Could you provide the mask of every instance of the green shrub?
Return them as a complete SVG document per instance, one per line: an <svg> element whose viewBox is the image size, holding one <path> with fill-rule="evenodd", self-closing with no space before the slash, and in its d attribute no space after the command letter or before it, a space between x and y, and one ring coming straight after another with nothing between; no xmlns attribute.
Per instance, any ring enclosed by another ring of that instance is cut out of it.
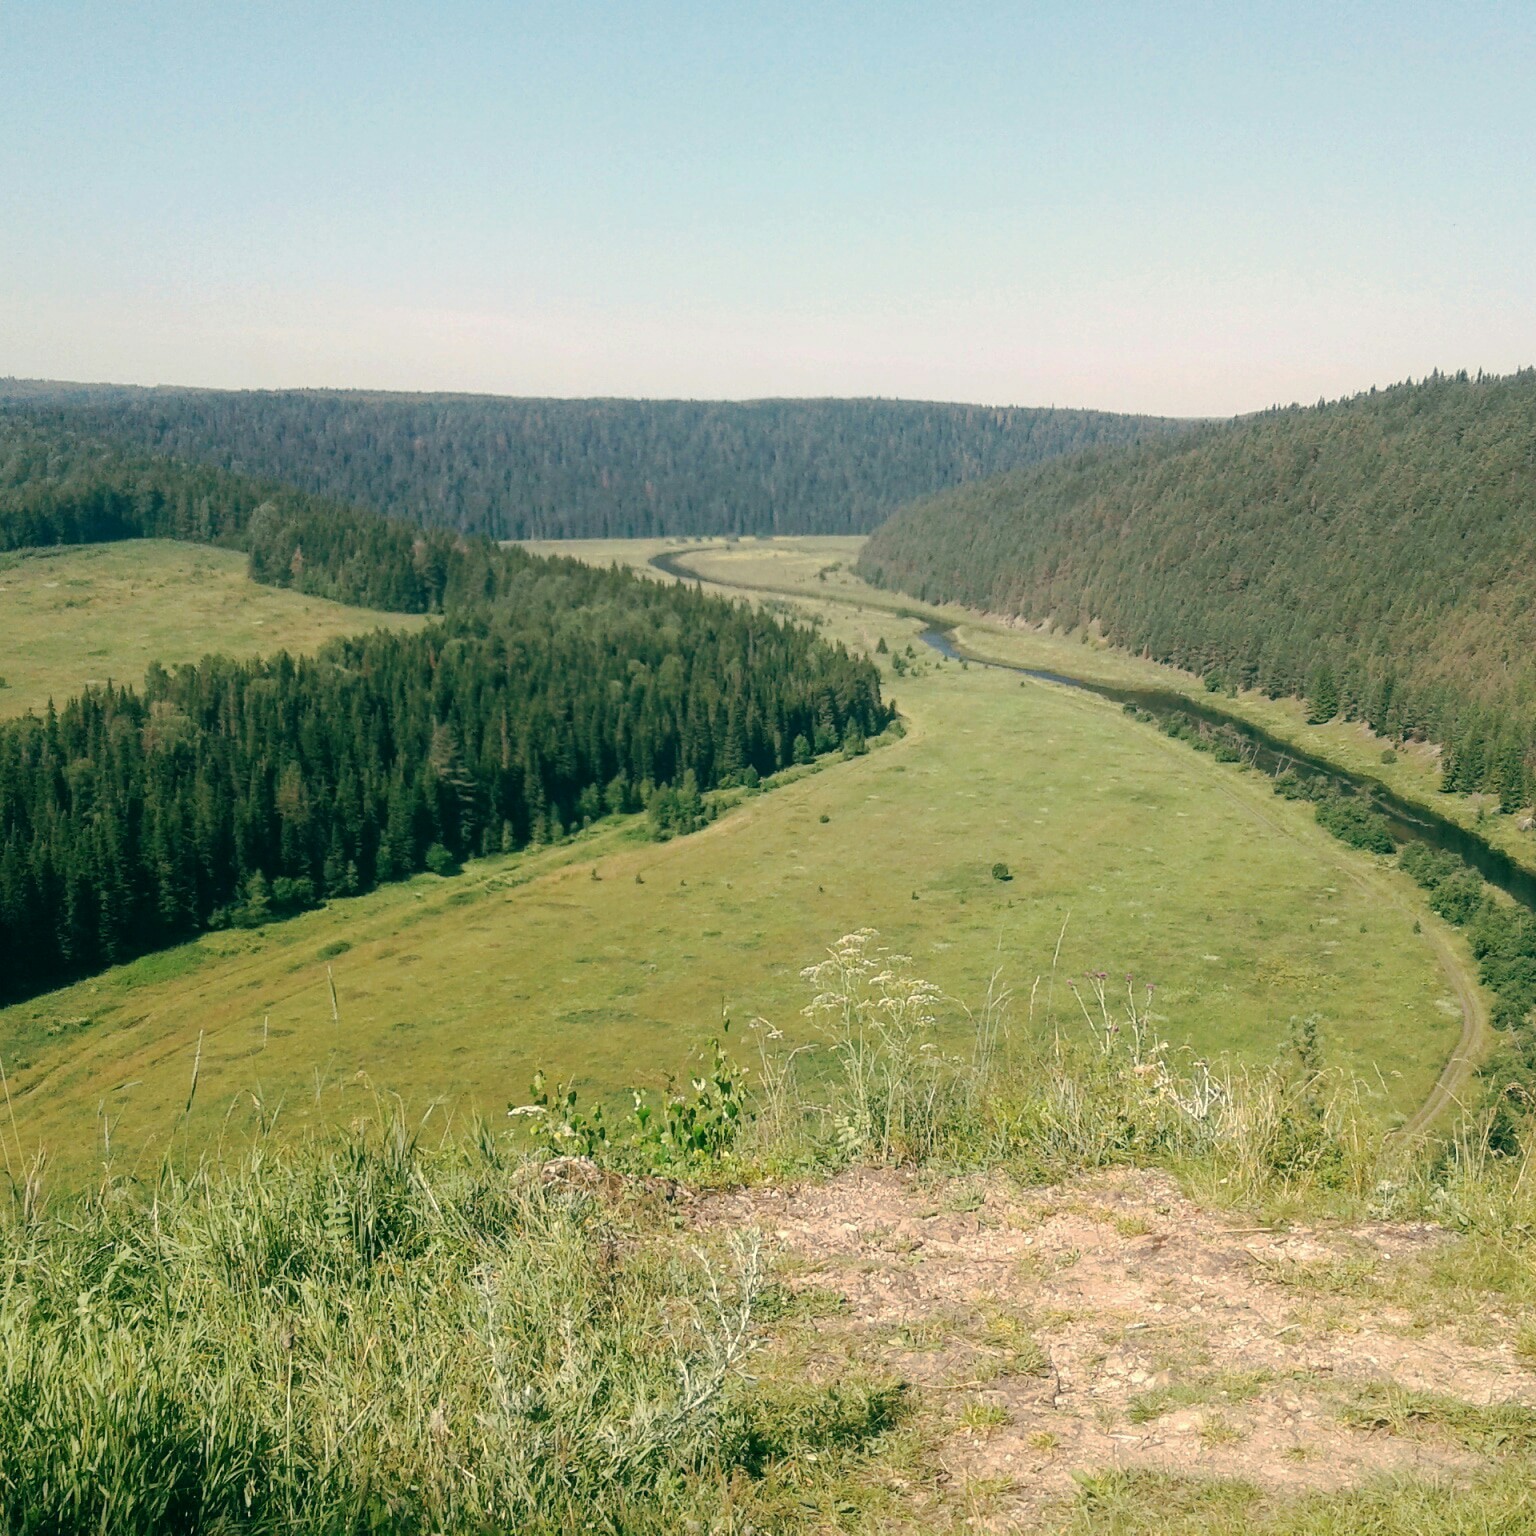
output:
<svg viewBox="0 0 1536 1536"><path fill-rule="evenodd" d="M1388 854L1395 852L1396 846L1386 819L1358 797L1339 794L1330 794L1316 800L1315 812L1318 822L1334 836L1351 846L1375 853Z"/></svg>
<svg viewBox="0 0 1536 1536"><path fill-rule="evenodd" d="M439 843L435 843L429 847L425 856L425 864L428 871L439 877L449 877L458 873L460 869L459 861L447 847Z"/></svg>

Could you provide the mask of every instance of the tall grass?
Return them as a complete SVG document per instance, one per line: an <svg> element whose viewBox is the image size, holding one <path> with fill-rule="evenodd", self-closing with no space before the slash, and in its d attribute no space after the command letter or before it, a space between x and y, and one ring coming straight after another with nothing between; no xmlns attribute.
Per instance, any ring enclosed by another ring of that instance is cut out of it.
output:
<svg viewBox="0 0 1536 1536"><path fill-rule="evenodd" d="M546 1531L658 1529L681 1512L715 1505L733 1469L762 1454L764 1435L743 1366L754 1343L753 1312L763 1273L756 1237L746 1233L713 1258L625 1229L591 1199L549 1188L485 1137L424 1153L397 1117L330 1145L283 1150L261 1143L229 1166L206 1165L184 1179L169 1171L150 1189L113 1180L56 1214L16 1208L0 1233L0 1528L9 1531Z"/></svg>
<svg viewBox="0 0 1536 1536"><path fill-rule="evenodd" d="M1318 1065L1316 1039L1303 1027L1265 1067L1206 1061L1169 1048L1145 990L1098 975L1033 991L1022 1023L995 976L979 1008L965 1012L863 929L805 972L816 1046L791 1049L764 1025L754 1095L720 1045L688 1093L637 1104L627 1130L578 1113L573 1092L542 1093L504 1136L486 1130L425 1148L398 1114L382 1114L346 1135L290 1146L264 1133L237 1155L161 1171L149 1184L110 1174L84 1196L49 1203L14 1139L5 1146L12 1198L0 1208L0 1531L531 1532L792 1529L838 1503L818 1500L902 1419L902 1397L880 1382L780 1383L751 1362L763 1338L764 1255L751 1232L697 1251L659 1208L598 1200L547 1177L549 1152L721 1182L792 1168L827 1171L854 1163L1008 1169L1031 1183L1113 1166L1164 1166L1206 1198L1273 1210L1432 1217L1463 1234L1454 1282L1536 1299L1536 1176L1527 1157L1498 1156L1475 1121L1439 1146L1386 1135L1365 1087ZM953 1048L955 1011L971 1025L970 1049Z"/></svg>
<svg viewBox="0 0 1536 1536"><path fill-rule="evenodd" d="M824 1167L846 1162L1004 1166L1031 1180L1054 1179L1113 1165L1165 1165L1223 1202L1367 1205L1387 1185L1400 1188L1413 1153L1388 1137L1365 1084L1319 1065L1317 1042L1307 1026L1295 1031L1274 1063L1258 1066L1211 1061L1174 1050L1160 1031L1149 987L1139 992L1129 976L1118 996L1105 972L1048 986L1031 989L1029 1015L1020 1027L1011 1017L1012 996L993 976L981 1006L967 1010L915 973L911 958L892 952L867 928L845 936L803 974L814 995L805 1012L820 1036L818 1067L802 1076L784 1055L765 1058L759 1074L772 1082L772 1115L754 1123L739 1151L770 1160L799 1138L800 1157L813 1144ZM970 1049L943 1048L955 1035L944 1015L958 1012L971 1031ZM1058 1015L1053 998L1071 998Z"/></svg>

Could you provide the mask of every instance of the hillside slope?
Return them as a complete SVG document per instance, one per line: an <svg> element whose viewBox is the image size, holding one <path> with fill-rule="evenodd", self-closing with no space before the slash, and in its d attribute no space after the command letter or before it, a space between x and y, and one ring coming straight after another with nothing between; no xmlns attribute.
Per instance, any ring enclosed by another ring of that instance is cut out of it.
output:
<svg viewBox="0 0 1536 1536"><path fill-rule="evenodd" d="M1447 744L1446 787L1495 793L1512 810L1536 797L1536 369L1501 378L1438 377L1307 409L1289 408L1130 450L1096 452L950 491L903 510L871 539L860 559L859 573L881 585L1069 628L1097 624L1114 644L1203 674L1213 687L1251 687L1309 698L1315 719L1346 713L1389 737L1420 736Z"/></svg>
<svg viewBox="0 0 1536 1536"><path fill-rule="evenodd" d="M619 537L737 533L833 533L869 531L900 504L955 484L1096 445L1122 444L1178 428L1180 422L1079 410L1005 408L879 400L770 400L747 402L572 400L322 391L243 392L89 386L0 380L0 409L115 439L126 447L281 481L307 491L420 521L506 538Z"/></svg>

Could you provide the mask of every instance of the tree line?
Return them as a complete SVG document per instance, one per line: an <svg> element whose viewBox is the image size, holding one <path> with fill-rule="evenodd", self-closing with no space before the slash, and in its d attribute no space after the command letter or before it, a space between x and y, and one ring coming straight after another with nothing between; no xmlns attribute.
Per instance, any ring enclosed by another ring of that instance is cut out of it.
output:
<svg viewBox="0 0 1536 1536"><path fill-rule="evenodd" d="M325 391L238 392L33 384L0 380L0 413L108 440L127 451L177 459L295 488L416 523L510 538L867 532L900 504L947 486L1097 444L1129 442L1178 427L1168 420L1083 410L1004 408L882 400L773 400L746 402L528 399Z"/></svg>
<svg viewBox="0 0 1536 1536"><path fill-rule="evenodd" d="M1292 407L1125 450L1094 452L946 492L899 512L865 547L858 570L870 580L932 600L951 600L1069 629L1097 626L1119 647L1201 674L1213 689L1248 689L1308 699L1312 719L1359 718L1388 740L1425 739L1443 743L1446 789L1494 794L1508 811L1536 800L1536 369L1504 377L1441 376L1307 408Z"/></svg>
<svg viewBox="0 0 1536 1536"><path fill-rule="evenodd" d="M250 924L468 857L557 840L603 815L650 808L661 835L695 826L703 790L746 782L838 747L854 752L892 720L875 667L803 627L690 588L531 554L295 497L274 502L246 489L239 505L211 497L205 526L211 537L248 540L257 577L372 605L441 615L413 635L378 632L334 643L314 657L237 661L214 657L173 671L152 667L141 688L93 687L56 709L0 725L0 992L19 997L225 924ZM166 532L199 511L201 475L117 502L135 467L108 454L101 477L55 475L79 494L54 496L55 533L88 528L109 504L125 530ZM0 494L0 531L12 530L10 501Z"/></svg>

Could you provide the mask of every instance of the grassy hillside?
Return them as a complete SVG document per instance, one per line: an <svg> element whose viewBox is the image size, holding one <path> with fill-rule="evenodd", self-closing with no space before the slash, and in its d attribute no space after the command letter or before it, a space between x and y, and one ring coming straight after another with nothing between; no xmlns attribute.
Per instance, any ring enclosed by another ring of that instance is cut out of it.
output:
<svg viewBox="0 0 1536 1536"><path fill-rule="evenodd" d="M0 1166L0 1527L44 1530L671 1531L718 1524L787 1532L1030 1529L1079 1536L1503 1532L1527 1528L1535 1426L1531 1178L1518 1160L1488 1159L1475 1133L1445 1145L1381 1135L1426 1089L1458 1030L1444 929L1400 872L1326 838L1306 808L1087 697L938 659L893 595L867 592L847 571L855 540L693 549L689 561L721 582L791 589L831 637L877 655L909 728L862 756L789 769L767 793L724 790L725 814L704 831L655 845L639 817L602 819L573 840L390 886L277 925L214 934L0 1014ZM768 1074L716 1073L642 1133L502 1115L538 1065L580 1077L582 1101L688 1068L725 1005L736 1021L726 1046ZM590 547L596 563L642 564L665 544ZM895 1017L905 1024L854 1041L836 1021ZM1012 1005L981 1006L998 967ZM868 922L906 961L849 929ZM1148 666L1093 649L1097 666Z"/></svg>
<svg viewBox="0 0 1536 1536"><path fill-rule="evenodd" d="M102 681L137 682L153 660L171 669L215 651L237 657L277 652L308 653L332 638L381 626L413 627L423 622L419 617L357 608L250 581L243 554L164 540L135 540L111 544L0 554L0 671L7 685L0 689L0 717L44 708L51 697L60 704L88 684Z"/></svg>
<svg viewBox="0 0 1536 1536"><path fill-rule="evenodd" d="M201 1079L190 1129L194 1141L217 1133L231 1104L281 1106L285 1124L352 1114L361 1073L419 1105L437 1097L499 1115L540 1065L608 1094L688 1068L690 1052L728 1008L740 1031L757 1014L802 1039L800 968L841 932L869 923L967 1002L996 963L1022 994L1049 970L1064 921L1058 982L1098 969L1157 983L1157 1008L1174 1040L1266 1058L1296 1018L1317 1014L1330 1059L1385 1076L1379 1106L1404 1112L1421 1099L1459 1032L1455 997L1428 943L1442 929L1426 914L1416 935L1412 886L1326 838L1306 809L1277 801L1264 786L1134 725L1096 701L921 657L914 675L887 679L911 724L906 738L744 802L706 831L657 846L635 821L606 824L562 847L478 862L454 880L425 877L254 932L224 932L0 1013L0 1040L23 1136L79 1169L99 1157L103 1106L117 1149L130 1160L174 1125L197 1057ZM916 628L898 615L824 608L832 637L905 650ZM333 1021L327 967L336 985L339 1019Z"/></svg>
<svg viewBox="0 0 1536 1536"><path fill-rule="evenodd" d="M1536 800L1536 423L1536 370L1500 379L1438 378L1312 408L1280 411L1128 451L1101 452L961 488L905 509L868 541L859 571L886 587L1066 628L1092 627L1119 647L1202 674L1211 688L1248 688L1309 698L1314 719L1359 718L1388 738L1427 738L1447 745L1446 786L1495 794L1509 810Z"/></svg>
<svg viewBox="0 0 1536 1536"><path fill-rule="evenodd" d="M980 475L995 473L1096 444L1120 444L1177 428L1178 422L1084 410L1028 409L877 400L774 400L747 402L555 400L323 391L239 392L87 386L11 381L0 383L3 409L113 438L133 449L272 479L360 506L496 537L626 537L678 533L827 533L868 530L905 501Z"/></svg>

